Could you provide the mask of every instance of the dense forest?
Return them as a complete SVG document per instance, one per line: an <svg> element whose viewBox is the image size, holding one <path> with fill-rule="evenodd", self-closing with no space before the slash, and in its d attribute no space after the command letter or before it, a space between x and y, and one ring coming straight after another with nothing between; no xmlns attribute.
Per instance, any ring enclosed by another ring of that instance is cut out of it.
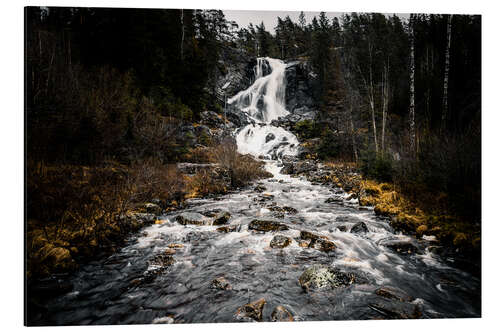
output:
<svg viewBox="0 0 500 333"><path fill-rule="evenodd" d="M278 18L274 31L270 31L262 24L241 27L226 20L221 10L130 9L29 7L26 11L26 86L28 217L30 230L39 230L32 237L51 241L56 248L69 247L66 241L57 242L63 233L61 226L83 223L93 231L79 236L79 242L101 242L110 235L96 231L118 216L125 203L159 196L164 202L181 201L187 190L171 165L176 162L191 161L201 148L188 137L176 135L176 129L188 124L197 125L205 110L223 115L224 100L214 87L227 70L225 60L237 53L249 58L262 57L306 61L313 70L319 83L314 92L320 113L316 120L297 124L296 131L301 140L317 139L314 149L315 157L322 160L354 162L367 178L393 183L413 200L433 201L438 193L443 199L444 215L458 215L473 226L480 222L481 198L481 16L412 14L407 20L395 15L352 13L329 19L324 12L307 23L303 11L296 23L288 17ZM244 167L228 161L232 185L243 185L257 175L238 176ZM214 184L205 193L222 191L220 185ZM96 218L91 211L105 207L103 215ZM196 187L206 186L207 178L198 178ZM120 184L120 190L110 192L109 184ZM45 245L33 242L34 253ZM111 195L120 198L119 202L106 201ZM66 205L70 200L76 201L70 210ZM248 158L239 163L252 165ZM134 180L144 185L131 186ZM34 255L31 261L44 260ZM75 257L78 251L74 248L70 253Z"/></svg>

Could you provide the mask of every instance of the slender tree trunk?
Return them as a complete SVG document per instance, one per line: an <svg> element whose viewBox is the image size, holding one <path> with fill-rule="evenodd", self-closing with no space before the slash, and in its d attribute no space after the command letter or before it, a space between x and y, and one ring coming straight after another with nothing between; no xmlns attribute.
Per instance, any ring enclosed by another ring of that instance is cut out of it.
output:
<svg viewBox="0 0 500 333"><path fill-rule="evenodd" d="M353 107L352 98L353 100L352 95L350 99L349 113L350 131L351 133L352 147L356 164L358 161L357 144L356 146L355 133L353 120L352 113L352 105Z"/></svg>
<svg viewBox="0 0 500 333"><path fill-rule="evenodd" d="M384 153L385 149L385 133L387 114L388 110L389 88L389 81L388 77L389 69L389 60L388 58L387 63L384 67L383 84L382 99L383 97L383 105L382 112L383 110L382 125L381 144L381 148Z"/></svg>
<svg viewBox="0 0 500 333"><path fill-rule="evenodd" d="M181 9L181 26L182 30L181 39L180 51L181 61L183 61L183 51L184 37L185 33L184 24L184 16L183 9Z"/></svg>
<svg viewBox="0 0 500 333"><path fill-rule="evenodd" d="M445 69L444 73L443 92L443 104L441 124L441 132L446 131L446 126L448 103L448 82L449 78L450 58L451 36L451 23L453 15L449 15L447 25L447 41L445 59Z"/></svg>
<svg viewBox="0 0 500 333"><path fill-rule="evenodd" d="M369 57L370 61L369 70L369 101L371 112L372 124L374 136L375 150L377 154L379 150L378 144L377 133L375 114L374 90L373 83L372 62L372 46L370 43L369 48Z"/></svg>
<svg viewBox="0 0 500 333"><path fill-rule="evenodd" d="M410 150L413 155L415 152L415 95L415 68L414 45L414 36L413 17L413 13L410 16L410 94L409 117Z"/></svg>

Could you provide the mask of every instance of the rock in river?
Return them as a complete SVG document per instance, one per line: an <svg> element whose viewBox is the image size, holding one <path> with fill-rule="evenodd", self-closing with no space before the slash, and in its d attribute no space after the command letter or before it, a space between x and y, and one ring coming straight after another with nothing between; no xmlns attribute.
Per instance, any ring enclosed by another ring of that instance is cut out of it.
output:
<svg viewBox="0 0 500 333"><path fill-rule="evenodd" d="M389 299L397 300L401 302L411 302L415 299L414 298L407 294L407 293L400 289L388 286L384 286L379 288L375 291L376 295Z"/></svg>
<svg viewBox="0 0 500 333"><path fill-rule="evenodd" d="M227 224L231 216L231 214L230 213L226 211L222 211L216 215L214 221L213 220L213 225L222 225Z"/></svg>
<svg viewBox="0 0 500 333"><path fill-rule="evenodd" d="M281 235L277 235L275 236L274 236L270 243L270 247L273 248L282 248L286 247L291 243L291 239L288 237Z"/></svg>
<svg viewBox="0 0 500 333"><path fill-rule="evenodd" d="M281 305L276 307L273 311L271 315L271 320L274 322L283 322L290 321L288 322L294 321L294 318L291 312L283 306L282 307Z"/></svg>
<svg viewBox="0 0 500 333"><path fill-rule="evenodd" d="M209 224L210 219L209 219L201 214L197 213L190 212L186 212L177 216L176 219L177 222L183 225L193 224L194 225L204 225Z"/></svg>
<svg viewBox="0 0 500 333"><path fill-rule="evenodd" d="M248 229L253 230L266 232L271 231L284 231L289 229L286 225L274 221L262 220L256 220L258 219L251 221L249 225L248 224Z"/></svg>
<svg viewBox="0 0 500 333"><path fill-rule="evenodd" d="M309 241L308 247L316 249L324 252L328 252L332 251L336 249L336 245L325 236L317 235L308 231L301 231L300 234L300 239L304 240Z"/></svg>
<svg viewBox="0 0 500 333"><path fill-rule="evenodd" d="M216 231L223 233L235 232L239 230L240 226L241 225L230 225L228 226L223 226L216 229Z"/></svg>
<svg viewBox="0 0 500 333"><path fill-rule="evenodd" d="M407 239L384 239L386 240L382 240L379 244L385 246L398 253L403 254L407 254L418 253L420 252L418 248L413 244L411 240Z"/></svg>
<svg viewBox="0 0 500 333"><path fill-rule="evenodd" d="M358 222L351 228L350 232L353 233L364 233L368 232L368 229L365 223L363 222Z"/></svg>
<svg viewBox="0 0 500 333"><path fill-rule="evenodd" d="M312 289L333 288L344 287L350 285L356 281L356 277L351 273L346 273L334 268L328 266L320 265L314 265L306 270L299 278L299 283L303 289L308 290Z"/></svg>
<svg viewBox="0 0 500 333"><path fill-rule="evenodd" d="M214 289L226 290L230 290L232 289L231 286L227 280L223 277L219 277L215 279L214 279L211 284L211 288Z"/></svg>
<svg viewBox="0 0 500 333"><path fill-rule="evenodd" d="M256 301L246 304L239 308L238 309L236 313L236 317L243 320L252 321L261 321L262 319L262 313L265 303L266 305L266 300L262 298Z"/></svg>

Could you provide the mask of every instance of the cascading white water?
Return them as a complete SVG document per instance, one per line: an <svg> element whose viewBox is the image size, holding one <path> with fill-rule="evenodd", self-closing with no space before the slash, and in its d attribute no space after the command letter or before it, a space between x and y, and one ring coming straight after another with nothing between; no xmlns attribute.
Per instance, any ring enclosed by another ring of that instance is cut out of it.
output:
<svg viewBox="0 0 500 333"><path fill-rule="evenodd" d="M239 131L236 138L239 152L245 154L251 154L255 156L263 155L275 159L279 158L285 155L296 155L299 142L294 134L289 132L282 128L270 125L271 121L290 113L285 109L285 90L286 86L285 75L286 64L282 60L266 57L257 59L257 64L254 70L255 74L255 82L248 88L240 92L228 100L228 103L233 105L250 116L257 123L248 125ZM266 69L268 65L271 72L264 76Z"/></svg>

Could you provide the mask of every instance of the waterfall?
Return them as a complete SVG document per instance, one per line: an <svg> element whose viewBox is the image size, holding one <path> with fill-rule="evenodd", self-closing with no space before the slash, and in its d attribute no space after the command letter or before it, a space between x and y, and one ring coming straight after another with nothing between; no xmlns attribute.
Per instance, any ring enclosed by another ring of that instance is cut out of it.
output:
<svg viewBox="0 0 500 333"><path fill-rule="evenodd" d="M255 76L255 80L253 84L245 90L241 91L237 94L228 100L228 104L232 105L249 115L256 123L248 125L244 128L240 129L236 137L239 152L243 154L251 154L257 157L262 155L274 159L278 159L285 155L296 155L299 142L294 134L280 127L270 125L271 121L290 114L285 107L286 80L285 73L286 65L282 60L266 57L264 58L257 58L257 63L254 69Z"/></svg>

